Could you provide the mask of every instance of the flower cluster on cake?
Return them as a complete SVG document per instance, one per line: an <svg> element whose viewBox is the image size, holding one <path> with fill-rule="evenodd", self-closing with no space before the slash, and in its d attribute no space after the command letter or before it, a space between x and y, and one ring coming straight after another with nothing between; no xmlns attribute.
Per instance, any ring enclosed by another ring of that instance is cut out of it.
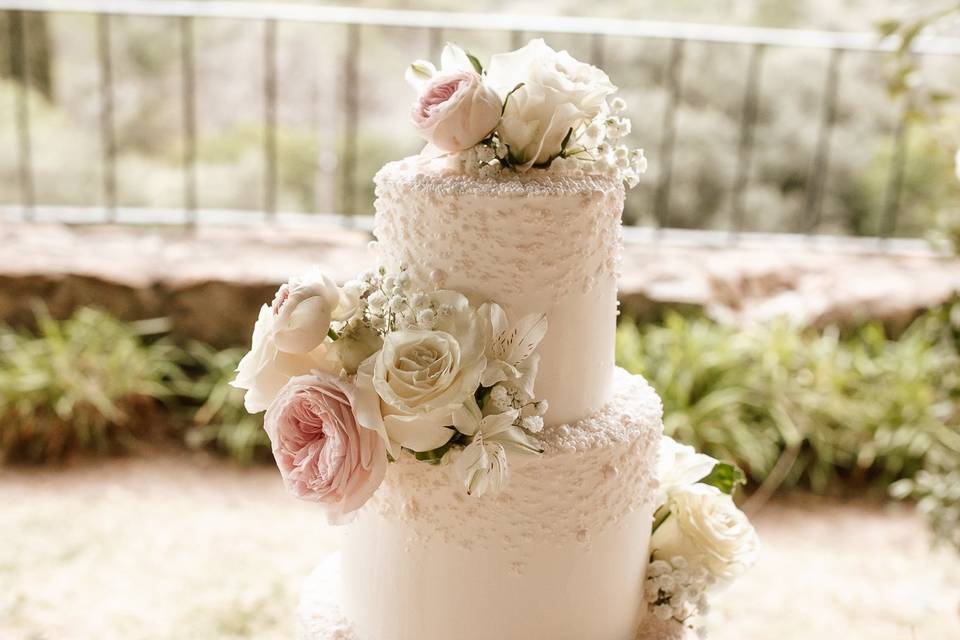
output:
<svg viewBox="0 0 960 640"><path fill-rule="evenodd" d="M430 61L418 60L409 66L406 79L420 93L412 108L412 120L418 133L430 143L426 154L456 154L467 174L494 177L503 169L524 172L533 168L592 172L622 180L633 188L648 165L642 149L630 149L619 141L631 132L631 120L624 115L627 105L622 98L612 97L617 89L602 70L573 58L567 51L555 51L539 38L519 50L493 56L487 69L477 58L452 43L443 49L439 71Z"/></svg>
<svg viewBox="0 0 960 640"><path fill-rule="evenodd" d="M487 67L455 44L444 48L440 68L421 60L410 65L406 77L419 90L410 119L429 144L416 159L378 174L378 265L340 285L318 268L290 279L260 311L249 353L241 360L234 385L244 389L247 410L262 413L276 463L291 494L320 504L333 524L360 522L351 538L350 564L357 571L376 571L392 587L371 593L359 577L344 588L347 613L360 640L449 638L446 585L414 582L424 562L455 573L464 562L476 566L466 596L500 602L490 629L512 640L543 632L558 640L595 630L599 640L663 636L699 626L709 593L733 580L755 560L758 536L731 497L742 476L737 469L662 436L659 401L641 378L613 370L612 345L623 185L634 186L647 165L642 151L621 142L631 132L625 104L605 73L535 39L518 51L494 56ZM530 615L540 588L556 588L556 563L570 563L566 592L600 598L611 610L592 619L553 607L550 619ZM613 554L628 558L601 586L578 582ZM434 616L389 626L384 620L429 606ZM465 638L486 637L465 627L456 632Z"/></svg>

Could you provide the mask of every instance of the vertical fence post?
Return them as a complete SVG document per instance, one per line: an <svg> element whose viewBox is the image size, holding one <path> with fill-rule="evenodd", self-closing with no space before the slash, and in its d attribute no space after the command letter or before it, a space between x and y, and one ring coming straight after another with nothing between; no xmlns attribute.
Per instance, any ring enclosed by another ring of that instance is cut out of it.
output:
<svg viewBox="0 0 960 640"><path fill-rule="evenodd" d="M810 169L810 181L807 189L804 213L804 219L799 226L800 230L808 234L814 234L820 225L822 217L823 193L829 164L831 139L836 117L836 102L839 71L843 50L833 48L830 55L824 87L820 121L817 134L815 150Z"/></svg>
<svg viewBox="0 0 960 640"><path fill-rule="evenodd" d="M276 138L277 116L277 24L275 20L269 19L264 22L264 147L264 182L263 186L264 194L264 210L270 220L275 221L277 206L277 142Z"/></svg>
<svg viewBox="0 0 960 640"><path fill-rule="evenodd" d="M904 97L901 109L893 135L893 149L885 193L884 204L878 230L878 236L881 246L885 244L886 239L893 235L896 230L905 171L909 128L909 113L912 107L909 97Z"/></svg>
<svg viewBox="0 0 960 640"><path fill-rule="evenodd" d="M660 230L668 227L670 220L670 195L673 166L673 153L675 144L676 124L676 115L682 91L682 69L685 40L675 39L672 44L667 73L668 89L668 101L664 112L663 131L659 153L658 163L661 167L655 197L655 223Z"/></svg>
<svg viewBox="0 0 960 640"><path fill-rule="evenodd" d="M343 148L341 162L341 205L342 213L349 216L356 214L355 191L355 179L359 109L358 92L358 60L360 44L360 28L358 24L347 25L346 42L343 61L344 81L343 105L344 111Z"/></svg>
<svg viewBox="0 0 960 640"><path fill-rule="evenodd" d="M592 35L591 44L591 60L593 65L599 68L603 68L605 65L605 38L603 33L596 33Z"/></svg>
<svg viewBox="0 0 960 640"><path fill-rule="evenodd" d="M9 55L11 74L15 81L14 106L16 121L18 156L18 178L20 194L21 216L23 220L35 220L35 195L33 179L32 147L30 127L30 113L27 60L25 42L23 12L11 10L8 14L9 38Z"/></svg>
<svg viewBox="0 0 960 640"><path fill-rule="evenodd" d="M428 39L429 37L428 49L431 60L439 60L441 54L444 46L444 29L437 27L430 27L428 30Z"/></svg>
<svg viewBox="0 0 960 640"><path fill-rule="evenodd" d="M114 106L111 19L110 14L97 14L97 32L100 87L100 118L102 161L102 189L107 221L116 222L117 217L116 170L116 142L114 126Z"/></svg>
<svg viewBox="0 0 960 640"><path fill-rule="evenodd" d="M749 60L747 81L743 99L741 125L737 161L736 174L731 201L731 241L736 242L743 227L745 212L745 195L749 180L750 164L752 155L754 126L757 117L759 93L759 80L761 59L765 49L763 45L753 45Z"/></svg>
<svg viewBox="0 0 960 640"><path fill-rule="evenodd" d="M180 32L182 121L183 167L183 194L182 198L187 225L196 226L197 220L196 145L195 64L193 34L193 17L179 17Z"/></svg>

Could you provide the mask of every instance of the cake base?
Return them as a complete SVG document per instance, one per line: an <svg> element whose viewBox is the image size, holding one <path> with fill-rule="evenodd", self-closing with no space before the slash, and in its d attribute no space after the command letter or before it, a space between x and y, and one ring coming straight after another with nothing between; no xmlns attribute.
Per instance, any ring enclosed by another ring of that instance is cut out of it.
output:
<svg viewBox="0 0 960 640"><path fill-rule="evenodd" d="M297 640L362 640L354 632L349 622L340 611L339 596L341 580L339 554L333 554L317 567L304 583L297 612ZM685 630L681 625L671 621L663 622L648 615L635 640L682 640L686 637Z"/></svg>

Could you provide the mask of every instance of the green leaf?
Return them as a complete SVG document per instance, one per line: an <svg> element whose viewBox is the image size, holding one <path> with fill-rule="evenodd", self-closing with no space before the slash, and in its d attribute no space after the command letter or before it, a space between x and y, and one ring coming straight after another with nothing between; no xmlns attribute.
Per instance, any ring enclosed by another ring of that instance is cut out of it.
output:
<svg viewBox="0 0 960 640"><path fill-rule="evenodd" d="M521 82L516 85L504 98L503 105L501 111L501 116L503 115L507 106L508 101L511 96L522 87L525 85Z"/></svg>
<svg viewBox="0 0 960 640"><path fill-rule="evenodd" d="M954 93L947 91L937 90L933 90L927 95L930 101L936 104L940 104L952 101L956 97Z"/></svg>
<svg viewBox="0 0 960 640"><path fill-rule="evenodd" d="M651 533L655 533L660 526L667 520L671 513L669 509L664 505L657 509L654 515L654 521L652 527Z"/></svg>
<svg viewBox="0 0 960 640"><path fill-rule="evenodd" d="M875 28L882 37L889 37L898 31L901 26L901 21L894 19L885 19L887 20L882 20L875 23Z"/></svg>
<svg viewBox="0 0 960 640"><path fill-rule="evenodd" d="M698 482L716 487L728 495L732 495L738 485L745 484L745 476L739 467L728 463L721 462L716 464L710 473Z"/></svg>
<svg viewBox="0 0 960 640"><path fill-rule="evenodd" d="M901 33L901 41L897 51L900 53L905 53L911 49L916 39L928 25L925 21L919 21L907 26Z"/></svg>
<svg viewBox="0 0 960 640"><path fill-rule="evenodd" d="M483 74L484 69L478 58L469 52L464 51L471 64L475 70L479 74Z"/></svg>
<svg viewBox="0 0 960 640"><path fill-rule="evenodd" d="M411 71L420 78L424 80L429 80L432 76L432 71L428 68L415 62L410 65Z"/></svg>
<svg viewBox="0 0 960 640"><path fill-rule="evenodd" d="M416 459L418 460L427 462L435 465L440 463L444 455L453 445L453 440L433 450L423 452L413 452Z"/></svg>
<svg viewBox="0 0 960 640"><path fill-rule="evenodd" d="M567 133L563 139L561 143L560 154L558 154L562 157L569 143L573 133L573 127L569 128Z"/></svg>
<svg viewBox="0 0 960 640"><path fill-rule="evenodd" d="M327 334L330 339L334 341L338 340L340 336L339 335L332 327L330 329L329 327Z"/></svg>

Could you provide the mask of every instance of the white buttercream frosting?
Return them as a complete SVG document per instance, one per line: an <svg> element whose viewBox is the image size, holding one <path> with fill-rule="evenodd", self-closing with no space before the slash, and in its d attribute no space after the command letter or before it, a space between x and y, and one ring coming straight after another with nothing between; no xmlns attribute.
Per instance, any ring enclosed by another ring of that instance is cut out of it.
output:
<svg viewBox="0 0 960 640"><path fill-rule="evenodd" d="M447 469L404 458L391 466L383 486L349 527L343 549L343 575L341 607L361 640L460 640L549 638L553 640L626 640L636 631L644 614L643 584L652 515L657 450L662 430L660 399L643 379L617 369L611 401L598 412L575 423L547 428L542 435L546 452L513 465L509 485L501 493L480 498L465 496L448 482Z"/></svg>
<svg viewBox="0 0 960 640"><path fill-rule="evenodd" d="M418 279L463 292L478 302L495 300L513 317L546 312L549 328L538 350L542 359L536 385L536 397L547 399L550 408L545 418L549 425L571 422L593 413L608 401L613 366L617 274L620 258L623 186L615 180L592 175L536 170L521 174L504 172L495 180L464 175L442 160L414 157L388 164L376 175L376 224L377 250L387 265L405 264Z"/></svg>

